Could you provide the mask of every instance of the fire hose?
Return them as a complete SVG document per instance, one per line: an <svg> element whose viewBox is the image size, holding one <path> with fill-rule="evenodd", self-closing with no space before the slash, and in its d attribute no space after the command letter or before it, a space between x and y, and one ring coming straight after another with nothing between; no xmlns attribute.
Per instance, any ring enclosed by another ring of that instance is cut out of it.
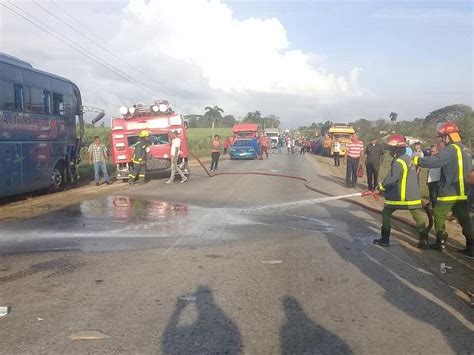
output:
<svg viewBox="0 0 474 355"><path fill-rule="evenodd" d="M314 192L330 197L332 199L324 199L325 201L336 200L342 200L346 202L354 204L367 210L374 213L381 214L379 209L369 206L359 201L350 199L349 197L364 197L371 196L377 200L378 198L378 194L371 191L366 191L345 195L336 196L310 186L308 180L302 177L290 175L264 172L223 172L211 174L199 158L191 152L189 153L200 165L209 177L212 178L217 176L232 175L254 175L275 177L298 180L304 182L304 187ZM429 208L429 204L423 201L422 202L422 206L428 218L428 224L427 229L429 233L433 226L433 217ZM413 228L416 229L416 225L410 220L403 217L392 215L393 219Z"/></svg>

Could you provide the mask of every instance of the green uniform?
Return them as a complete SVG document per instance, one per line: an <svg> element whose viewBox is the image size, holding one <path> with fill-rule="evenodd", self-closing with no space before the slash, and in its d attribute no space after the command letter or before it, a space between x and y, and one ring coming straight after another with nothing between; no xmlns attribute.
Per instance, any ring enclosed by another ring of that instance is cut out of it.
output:
<svg viewBox="0 0 474 355"><path fill-rule="evenodd" d="M389 246L389 240L391 228L391 216L397 210L409 210L416 224L420 239L421 247L428 248L427 241L428 233L423 215L421 198L415 166L410 157L405 154L399 157L395 157L392 162L390 171L379 187L380 191L384 192L385 198L384 207L382 215L382 227L381 231L382 239L373 242L385 246Z"/></svg>
<svg viewBox="0 0 474 355"><path fill-rule="evenodd" d="M459 222L462 227L462 232L466 239L466 251L470 256L474 256L474 247L472 239L472 227L469 214L466 179L472 168L472 156L470 151L461 142L449 144L436 155L428 157L415 159L415 163L424 168L441 168L441 176L439 184L439 192L436 204L433 211L434 221L434 226L437 233L437 245L440 250L444 250L447 237L448 236L445 230L445 224L446 218L449 212L453 211Z"/></svg>

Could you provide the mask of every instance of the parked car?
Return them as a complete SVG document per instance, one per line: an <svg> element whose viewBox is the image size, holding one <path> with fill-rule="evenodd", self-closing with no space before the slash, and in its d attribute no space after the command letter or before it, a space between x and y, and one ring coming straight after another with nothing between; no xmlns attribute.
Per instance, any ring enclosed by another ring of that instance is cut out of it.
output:
<svg viewBox="0 0 474 355"><path fill-rule="evenodd" d="M229 151L231 160L238 159L256 159L258 155L258 151L259 147L255 139L240 139L235 141L233 145L231 146Z"/></svg>

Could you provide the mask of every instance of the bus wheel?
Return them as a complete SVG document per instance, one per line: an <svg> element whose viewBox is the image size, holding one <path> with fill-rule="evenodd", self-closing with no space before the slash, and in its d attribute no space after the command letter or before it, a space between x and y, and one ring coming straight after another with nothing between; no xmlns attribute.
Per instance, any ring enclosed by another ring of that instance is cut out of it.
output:
<svg viewBox="0 0 474 355"><path fill-rule="evenodd" d="M64 167L62 163L58 163L54 169L51 178L51 183L50 190L51 192L55 192L61 190L63 187L65 182L64 175L65 172Z"/></svg>

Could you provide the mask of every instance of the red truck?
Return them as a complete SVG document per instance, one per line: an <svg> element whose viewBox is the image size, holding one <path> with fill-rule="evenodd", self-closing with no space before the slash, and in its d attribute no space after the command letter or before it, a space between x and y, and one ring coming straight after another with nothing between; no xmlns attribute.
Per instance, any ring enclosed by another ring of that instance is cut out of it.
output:
<svg viewBox="0 0 474 355"><path fill-rule="evenodd" d="M180 133L181 143L181 150L179 163L185 174L189 175L188 160L188 153L186 133L186 124L181 114L176 114L167 100L157 100L151 105L137 104L130 108L124 107L120 108L121 117L113 118L111 126L111 140L113 164L116 164L117 178L127 181L133 168L132 155L134 146L138 141L140 131L145 130L149 132L149 140L150 144L147 163L147 171L158 171L169 170L171 167L171 160L170 156L171 144L170 133L177 131Z"/></svg>
<svg viewBox="0 0 474 355"><path fill-rule="evenodd" d="M234 125L232 129L234 136L235 139L253 139L258 137L262 132L260 125L255 123L240 123L242 124L238 124Z"/></svg>

